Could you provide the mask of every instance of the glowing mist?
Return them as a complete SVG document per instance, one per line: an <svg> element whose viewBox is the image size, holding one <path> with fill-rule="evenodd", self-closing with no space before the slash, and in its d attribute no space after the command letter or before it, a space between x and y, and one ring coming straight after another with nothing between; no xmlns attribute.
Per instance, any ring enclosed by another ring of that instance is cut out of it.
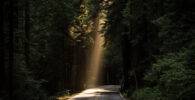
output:
<svg viewBox="0 0 195 100"><path fill-rule="evenodd" d="M101 62L103 55L103 46L102 46L104 42L104 38L105 37L101 36L101 34L96 33L95 40L94 47L92 51L91 57L87 71L87 80L86 78L87 82L86 80L87 83L86 84L88 88L91 87L95 87L97 85L100 74L102 61Z"/></svg>
<svg viewBox="0 0 195 100"><path fill-rule="evenodd" d="M98 17L96 20L95 25L95 29L94 33L95 31L94 45L91 52L91 55L88 66L87 67L86 82L87 88L98 86L97 85L99 79L100 81L99 77L100 79L102 64L103 52L104 48L103 45L105 41L104 39L104 35L101 33L100 33L102 29L103 25L101 24L103 23L102 19Z"/></svg>
<svg viewBox="0 0 195 100"><path fill-rule="evenodd" d="M105 38L104 37L105 31L104 31L107 27L106 28L107 17L108 11L105 9L101 9L103 10L100 10L97 16L97 17L94 22L94 32L95 36L94 41L94 45L91 51L91 54L89 62L87 67L86 76L86 87L88 88L95 87L101 82L100 79L101 81L102 63L103 55L104 51L104 47L103 46L105 42ZM101 4L99 4L103 7L104 6L108 6L112 5L112 0L103 0Z"/></svg>

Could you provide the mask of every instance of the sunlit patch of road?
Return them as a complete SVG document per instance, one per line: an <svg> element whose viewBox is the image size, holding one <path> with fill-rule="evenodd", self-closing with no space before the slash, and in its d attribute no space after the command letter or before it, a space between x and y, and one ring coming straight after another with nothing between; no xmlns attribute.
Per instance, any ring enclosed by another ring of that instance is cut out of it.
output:
<svg viewBox="0 0 195 100"><path fill-rule="evenodd" d="M120 95L119 91L120 87L119 85L104 85L106 86L102 86L95 88L87 89L78 94L74 96L67 100L126 100Z"/></svg>

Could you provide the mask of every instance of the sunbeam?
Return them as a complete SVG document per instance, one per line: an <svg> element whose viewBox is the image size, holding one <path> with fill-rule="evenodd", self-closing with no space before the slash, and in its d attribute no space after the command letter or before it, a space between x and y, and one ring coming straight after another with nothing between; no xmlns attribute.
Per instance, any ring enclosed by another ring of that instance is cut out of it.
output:
<svg viewBox="0 0 195 100"><path fill-rule="evenodd" d="M88 68L86 78L86 84L88 88L91 87L93 87L97 85L100 74L101 67L102 63L101 65L102 61L103 53L104 46L103 48L104 40L104 35L101 33L100 32L102 28L102 26L100 24L102 23L99 18L97 18L98 22L94 24L97 24L96 27L97 28L95 32L94 48L93 46L92 51L89 63L87 67Z"/></svg>

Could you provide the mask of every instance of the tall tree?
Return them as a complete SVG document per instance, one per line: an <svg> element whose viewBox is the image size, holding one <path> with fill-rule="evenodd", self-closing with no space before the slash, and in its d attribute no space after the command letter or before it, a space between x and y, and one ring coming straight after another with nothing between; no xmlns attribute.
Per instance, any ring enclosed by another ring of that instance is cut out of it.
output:
<svg viewBox="0 0 195 100"><path fill-rule="evenodd" d="M25 48L24 52L25 50L25 56L26 64L29 68L30 64L30 8L29 4L30 0L25 0L25 8L24 6L25 10Z"/></svg>
<svg viewBox="0 0 195 100"><path fill-rule="evenodd" d="M4 3L5 3L4 0L3 0L1 4L0 3L0 8L1 12L0 10L1 14L0 19L1 20L0 27L0 35L1 33L0 38L0 80L5 80L5 40L4 25L4 6L5 8ZM1 82L0 83L0 92L2 92L4 91L5 87L5 81ZM1 96L1 93L0 94Z"/></svg>
<svg viewBox="0 0 195 100"><path fill-rule="evenodd" d="M13 96L13 75L14 59L14 24L15 26L14 19L15 19L14 16L14 4L16 3L15 0L9 0L9 100L13 100L14 99Z"/></svg>

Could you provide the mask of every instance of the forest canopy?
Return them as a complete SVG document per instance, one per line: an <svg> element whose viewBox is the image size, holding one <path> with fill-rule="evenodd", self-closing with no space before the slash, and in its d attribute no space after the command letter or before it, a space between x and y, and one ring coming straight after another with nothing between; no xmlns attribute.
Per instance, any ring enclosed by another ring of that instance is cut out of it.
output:
<svg viewBox="0 0 195 100"><path fill-rule="evenodd" d="M69 96L92 86L111 85L120 85L122 95L131 100L191 100L195 99L195 25L195 13L194 0L3 0L0 4L1 15L0 40L0 100L56 100L57 97L62 95Z"/></svg>

